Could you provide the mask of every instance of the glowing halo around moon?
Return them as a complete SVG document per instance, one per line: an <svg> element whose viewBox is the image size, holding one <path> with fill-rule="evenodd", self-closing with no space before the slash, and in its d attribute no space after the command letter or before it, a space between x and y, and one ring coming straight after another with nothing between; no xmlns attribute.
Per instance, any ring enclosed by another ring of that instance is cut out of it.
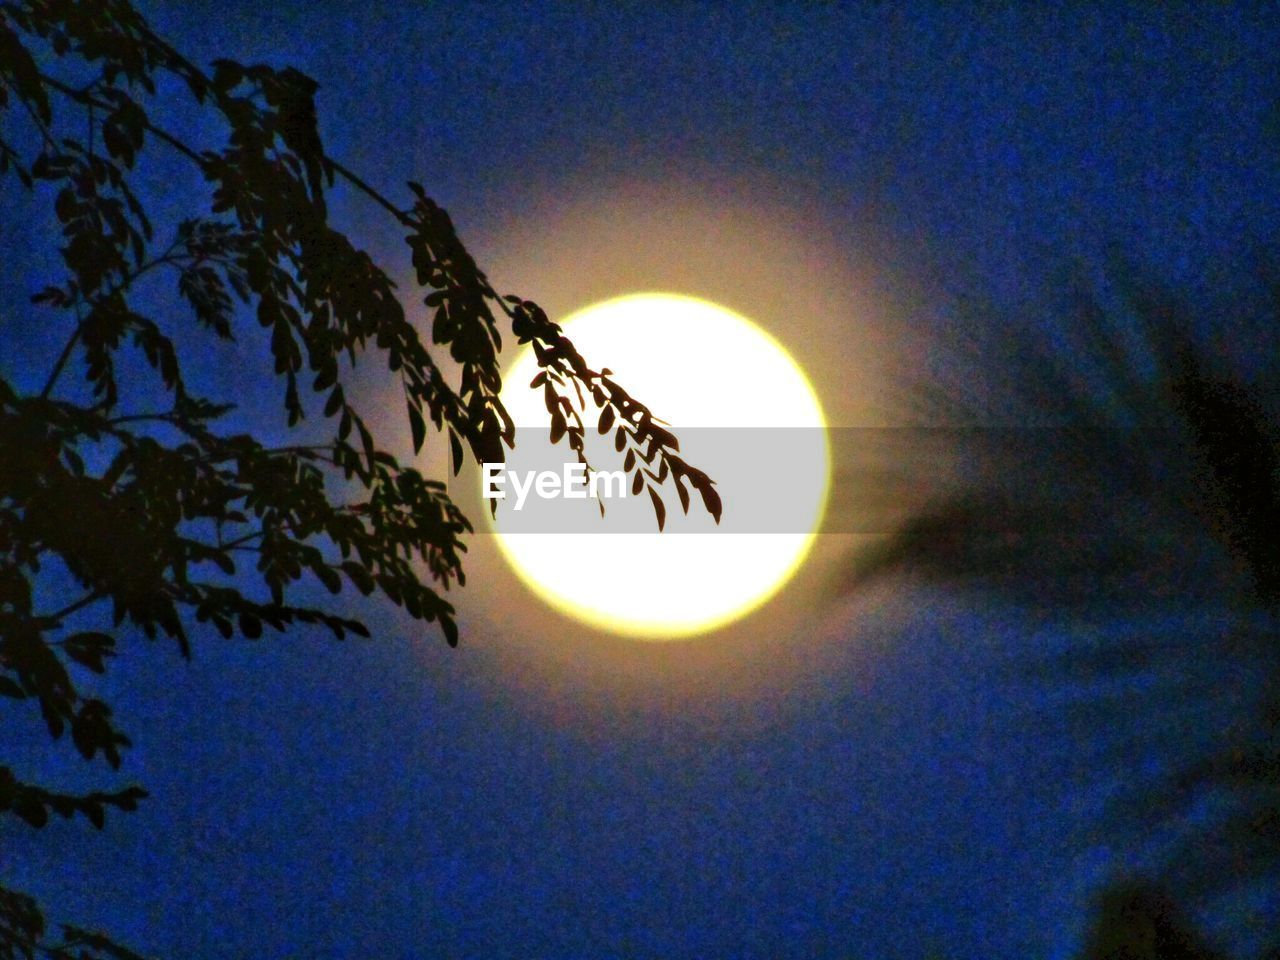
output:
<svg viewBox="0 0 1280 960"><path fill-rule="evenodd" d="M554 609L605 631L650 640L682 638L718 629L765 604L793 576L809 552L826 504L830 462L822 406L803 371L781 344L747 318L709 301L667 293L642 293L591 304L560 321L565 333L591 365L612 369L614 378L677 434L682 458L712 476L725 506L721 526L714 524L694 490L685 516L669 477L662 493L668 510L665 531L659 534L648 495L606 500L603 518L594 500L560 501L556 509L575 509L572 532L550 532L530 517L547 502L531 496L517 515L511 491L490 522L502 555L525 584ZM502 399L518 429L515 449L507 454L508 469L571 462L574 456L563 443L552 449L542 391L527 386L539 369L533 351L525 346L505 373ZM609 435L600 437L594 427L598 412L587 398L587 454L596 470L616 470L623 466ZM786 507L781 529L764 529L758 520L778 514L778 504ZM765 449L774 440L785 443L785 453Z"/></svg>

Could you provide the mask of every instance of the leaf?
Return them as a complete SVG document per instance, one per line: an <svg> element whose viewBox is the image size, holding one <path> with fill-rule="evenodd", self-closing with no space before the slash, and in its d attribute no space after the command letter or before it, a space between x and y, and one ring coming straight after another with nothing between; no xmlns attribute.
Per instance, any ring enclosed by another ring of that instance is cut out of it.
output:
<svg viewBox="0 0 1280 960"><path fill-rule="evenodd" d="M42 828L48 821L48 814L44 805L28 790L22 790L11 802L13 812L35 828Z"/></svg>
<svg viewBox="0 0 1280 960"><path fill-rule="evenodd" d="M414 454L418 454L421 450L425 439L425 426L422 415L416 403L411 401L408 405L408 413L411 430Z"/></svg>
<svg viewBox="0 0 1280 960"><path fill-rule="evenodd" d="M690 503L690 496L687 488L684 482L677 473L673 478L682 509L682 513L688 514Z"/></svg>
<svg viewBox="0 0 1280 960"><path fill-rule="evenodd" d="M330 594L338 594L341 590L341 580L337 573L330 567L323 564L319 564L313 568L315 574L322 582Z"/></svg>
<svg viewBox="0 0 1280 960"><path fill-rule="evenodd" d="M367 569L360 564L353 561L344 561L340 566L356 588L362 594L367 596L373 592L375 584L373 578Z"/></svg>
<svg viewBox="0 0 1280 960"><path fill-rule="evenodd" d="M722 515L722 504L720 496L711 483L708 482L699 488L705 507L715 520L718 525Z"/></svg>
<svg viewBox="0 0 1280 960"><path fill-rule="evenodd" d="M611 406L605 406L600 415L598 423L598 432L602 435L607 434L614 423L615 417L615 409Z"/></svg>
<svg viewBox="0 0 1280 960"><path fill-rule="evenodd" d="M338 384L332 391L327 401L323 411L325 417L331 417L337 413L339 409L343 407L344 403L344 393L342 385Z"/></svg>
<svg viewBox="0 0 1280 960"><path fill-rule="evenodd" d="M361 420L357 420L356 423L360 436L362 448L369 465L369 469L372 470L375 457L375 444L371 433Z"/></svg>
<svg viewBox="0 0 1280 960"><path fill-rule="evenodd" d="M464 452L461 440L455 432L450 430L449 434L450 440L453 476L457 476L460 472L463 466Z"/></svg>
<svg viewBox="0 0 1280 960"><path fill-rule="evenodd" d="M115 639L108 634L97 632L82 632L67 637L62 643L63 648L68 657L95 672L100 674L105 672L104 658L114 655Z"/></svg>
<svg viewBox="0 0 1280 960"><path fill-rule="evenodd" d="M336 362L331 361L326 363L322 366L313 383L313 390L318 393L327 390L336 382L338 369Z"/></svg>
<svg viewBox="0 0 1280 960"><path fill-rule="evenodd" d="M666 509L662 499L654 488L650 487L648 491L653 504L660 533L664 526Z"/></svg>

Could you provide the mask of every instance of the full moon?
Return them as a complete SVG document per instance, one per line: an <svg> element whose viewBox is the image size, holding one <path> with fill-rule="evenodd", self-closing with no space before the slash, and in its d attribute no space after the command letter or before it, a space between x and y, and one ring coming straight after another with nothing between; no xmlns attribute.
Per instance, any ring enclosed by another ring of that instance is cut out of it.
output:
<svg viewBox="0 0 1280 960"><path fill-rule="evenodd" d="M801 368L781 344L749 319L709 301L667 293L642 293L591 304L561 321L565 334L593 368L609 367L613 378L676 434L683 459L711 476L723 503L722 523L716 525L693 490L686 515L669 477L662 491L668 521L659 534L650 497L600 486L598 499L548 500L530 494L520 505L509 482L492 523L503 557L534 593L560 612L608 632L651 640L682 638L719 629L770 601L798 569L810 550L823 514L829 485L829 453L821 403ZM503 401L517 427L516 445L507 458L508 479L576 461L565 444L551 448L542 390L528 388L539 367L531 349L525 347L504 374ZM587 454L594 471L617 471L624 466L610 435L600 436L594 426L598 411L586 398Z"/></svg>

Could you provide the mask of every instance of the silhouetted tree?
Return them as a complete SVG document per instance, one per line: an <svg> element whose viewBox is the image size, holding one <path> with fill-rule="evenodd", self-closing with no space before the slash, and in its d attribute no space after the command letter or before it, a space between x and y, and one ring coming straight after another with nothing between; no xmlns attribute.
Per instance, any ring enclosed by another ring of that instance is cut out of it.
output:
<svg viewBox="0 0 1280 960"><path fill-rule="evenodd" d="M590 397L602 432L614 430L619 450L635 451L634 477L655 491L666 474L696 489L717 519L720 505L710 479L678 457L676 440L603 369L592 369L534 302L497 293L461 243L447 214L412 182L406 206L393 202L326 153L317 129L313 80L294 70L222 61L203 71L158 37L125 0L25 0L0 5L0 180L52 209L61 232L43 237L34 224L4 222L6 241L57 246L61 274L35 279L28 313L2 317L4 350L14 357L35 325L65 328L65 345L34 390L0 378L0 694L39 709L54 741L66 734L82 756L118 768L128 741L103 699L81 693L77 671L104 672L121 636L166 637L188 655L194 625L251 639L298 624L317 625L339 638L368 629L299 581L311 578L327 591L381 595L457 642L453 610L440 591L462 577L462 538L471 528L440 482L397 460L359 412L352 372L359 357L375 356L402 392L415 455L431 427L447 436L455 471L468 451L477 461L499 462L515 431L499 400L501 327L537 353L553 441L564 440L582 461ZM426 343L388 274L334 223L327 198L336 187L366 199L402 230L430 331ZM211 343L254 342L256 320L292 436L277 444L268 430L223 428L252 370L224 369L234 393L204 396L209 363L228 363ZM34 901L0 890L0 957L131 957L107 941L70 928L52 939ZM79 795L55 792L0 765L0 808L40 827L52 812L102 825L107 807L131 810L145 794L136 786ZM158 198L154 183L170 181L175 163L189 164L208 187L186 198L175 216L173 196ZM183 130L226 130L224 142L192 143L156 118L184 113Z"/></svg>
<svg viewBox="0 0 1280 960"><path fill-rule="evenodd" d="M1222 960L1222 955L1211 949L1180 912L1170 897L1158 889L1139 882L1122 882L1112 886L1098 898L1094 925L1080 960Z"/></svg>
<svg viewBox="0 0 1280 960"><path fill-rule="evenodd" d="M1165 602L1203 601L1232 612L1196 637L1172 638L1133 634L1066 651L1056 662L1065 684L1139 675L1162 668L1174 675L1173 709L1196 711L1210 694L1188 667L1205 662L1234 684L1230 696L1254 706L1252 720L1228 729L1202 757L1181 763L1159 781L1133 785L1112 805L1113 817L1147 831L1187 813L1191 802L1209 797L1224 801L1226 810L1168 850L1164 871L1172 895L1201 904L1247 885L1280 881L1280 665L1276 615L1280 610L1280 477L1274 361L1264 359L1250 375L1206 347L1187 310L1162 293L1120 283L1110 312L1082 285L1070 285L1069 342L1051 348L1034 339L1004 341L1005 354L974 346L956 377L987 384L957 404L947 377L926 401L926 410L982 424L1000 410L1018 426L966 432L957 444L968 478L932 501L854 565L848 587L894 571L977 589L1045 613L1113 616L1156 611ZM1110 742L1113 757L1124 758L1129 717L1151 729L1164 715L1138 707L1132 687L1094 695L1086 704L1096 740ZM1160 927L1170 902L1122 885L1104 903L1097 936L1118 937L1134 917L1133 937ZM1236 325L1247 339L1275 329L1280 284L1272 280L1269 304L1236 304ZM1089 957L1210 956L1162 947L1105 947L1095 944Z"/></svg>

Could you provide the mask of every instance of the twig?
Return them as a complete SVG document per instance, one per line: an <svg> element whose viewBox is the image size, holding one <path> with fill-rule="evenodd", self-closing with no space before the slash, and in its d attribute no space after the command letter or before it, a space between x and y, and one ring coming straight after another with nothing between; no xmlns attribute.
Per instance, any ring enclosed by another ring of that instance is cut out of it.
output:
<svg viewBox="0 0 1280 960"><path fill-rule="evenodd" d="M40 616L35 619L39 621L48 623L53 626L61 626L60 621L75 612L86 607L106 596L97 590L86 595L77 601L54 613Z"/></svg>
<svg viewBox="0 0 1280 960"><path fill-rule="evenodd" d="M405 226L413 226L413 221L410 216L348 167L325 154L322 161L351 185L382 207ZM111 109L109 103L85 91L74 88L46 74L40 73L42 81L69 98L89 108ZM145 130L203 167L204 160L202 156L178 138L147 120Z"/></svg>

